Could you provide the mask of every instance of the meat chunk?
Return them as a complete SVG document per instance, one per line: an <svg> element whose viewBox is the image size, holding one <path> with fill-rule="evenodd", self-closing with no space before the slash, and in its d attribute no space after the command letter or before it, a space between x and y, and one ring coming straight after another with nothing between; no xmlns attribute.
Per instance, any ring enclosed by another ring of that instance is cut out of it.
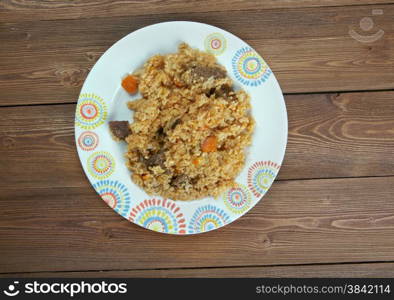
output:
<svg viewBox="0 0 394 300"><path fill-rule="evenodd" d="M208 97L212 97L210 96L215 95L216 98L221 97L222 97L229 100L230 99L232 98L230 94L234 92L232 87L231 86L227 84L224 84L220 86L219 87L207 89L204 94Z"/></svg>
<svg viewBox="0 0 394 300"><path fill-rule="evenodd" d="M226 76L226 71L218 67L214 67L202 66L200 65L193 68L192 71L193 76L197 78L202 78L205 80L210 79L208 78L212 77L215 79L221 78L225 78Z"/></svg>
<svg viewBox="0 0 394 300"><path fill-rule="evenodd" d="M113 135L117 138L123 140L131 133L129 126L129 122L127 121L110 121L109 124L110 130Z"/></svg>
<svg viewBox="0 0 394 300"><path fill-rule="evenodd" d="M186 187L184 186L189 185L190 181L190 180L189 176L184 174L180 174L173 177L170 183L171 186L179 188Z"/></svg>
<svg viewBox="0 0 394 300"><path fill-rule="evenodd" d="M160 166L164 171L165 169L165 164L164 166L165 159L165 155L164 150L161 150L157 152L150 155L149 158L145 159L143 159L144 164L148 167Z"/></svg>

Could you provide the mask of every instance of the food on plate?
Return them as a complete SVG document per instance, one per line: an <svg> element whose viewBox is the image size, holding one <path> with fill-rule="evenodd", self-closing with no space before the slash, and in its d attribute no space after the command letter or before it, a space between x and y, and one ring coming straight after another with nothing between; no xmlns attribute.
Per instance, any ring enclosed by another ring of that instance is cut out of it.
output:
<svg viewBox="0 0 394 300"><path fill-rule="evenodd" d="M117 140L125 140L126 137L131 133L128 121L110 121L109 124L110 128L110 132L111 132L113 137Z"/></svg>
<svg viewBox="0 0 394 300"><path fill-rule="evenodd" d="M142 68L122 80L122 87L130 93L140 92L142 98L128 102L128 108L134 112L133 121L110 121L110 129L115 140L124 140L128 145L126 157L132 180L149 194L177 200L192 200L209 196L217 197L228 187L234 185L234 180L244 166L246 147L251 144L254 121L250 113L251 106L249 96L244 90L234 90L233 82L227 75L226 69L218 63L213 55L192 48L185 43L181 43L177 53L150 57Z"/></svg>

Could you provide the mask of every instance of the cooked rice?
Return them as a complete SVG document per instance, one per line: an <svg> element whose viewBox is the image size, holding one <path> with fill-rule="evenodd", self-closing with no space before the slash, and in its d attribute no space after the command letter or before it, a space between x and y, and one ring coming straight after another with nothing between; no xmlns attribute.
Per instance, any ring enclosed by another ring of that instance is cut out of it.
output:
<svg viewBox="0 0 394 300"><path fill-rule="evenodd" d="M219 65L213 55L194 49L182 42L177 53L165 55L155 55L146 62L143 68L133 74L139 79L139 90L143 98L128 103L128 108L134 111L134 121L130 126L131 133L126 139L128 150L126 154L127 164L132 173L132 180L149 194L177 200L191 200L210 196L217 197L228 187L234 185L234 180L243 167L245 158L245 149L251 142L254 122L249 112L251 108L248 94L244 90L233 91L231 78L227 77L223 66ZM217 140L217 151L202 152L202 145L207 137L214 136Z"/></svg>

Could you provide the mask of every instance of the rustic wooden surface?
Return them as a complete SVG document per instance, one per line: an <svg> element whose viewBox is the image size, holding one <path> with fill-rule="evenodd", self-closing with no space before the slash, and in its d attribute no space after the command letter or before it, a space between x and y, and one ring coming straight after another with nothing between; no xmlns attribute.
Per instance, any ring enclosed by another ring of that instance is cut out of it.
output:
<svg viewBox="0 0 394 300"><path fill-rule="evenodd" d="M23 2L7 0L0 3L0 138L0 276L82 276L183 277L200 276L224 277L283 276L306 277L394 277L394 49L394 1L344 0L315 1L305 0L193 1L189 3L178 0L161 1L151 0L147 6L144 1L33 1ZM126 34L140 27L161 21L185 19L204 22L219 26L240 36L261 52L273 69L284 91L289 120L289 140L285 160L278 178L265 198L245 216L224 228L203 235L180 237L157 234L131 224L109 209L93 190L84 175L76 153L73 131L75 104L81 86L92 65L110 45ZM361 43L348 36L349 29L357 29L360 19L371 15L372 9L382 9L383 15L372 16L376 27L385 31L383 38L373 43Z"/></svg>
<svg viewBox="0 0 394 300"><path fill-rule="evenodd" d="M394 91L388 92L373 92L329 94L285 95L289 121L289 139L284 162L278 179L301 179L372 176L387 176L394 175ZM0 127L1 137L0 160L2 167L0 173L3 179L0 183L0 188L15 187L42 187L87 186L88 184L77 156L74 139L74 121L75 104L58 105L17 106L0 108Z"/></svg>
<svg viewBox="0 0 394 300"><path fill-rule="evenodd" d="M394 209L392 204L394 177L330 179L276 181L264 199L247 214L230 225L215 231L195 236L176 236L159 234L130 223L109 209L105 203L99 199L87 182L78 187L59 187L3 188L0 197L0 242L2 248L1 271L6 272L67 271L133 269L242 266L387 261L394 261Z"/></svg>
<svg viewBox="0 0 394 300"><path fill-rule="evenodd" d="M192 1L176 0L124 0L120 1L102 0L75 0L71 2L67 0L47 1L33 0L22 2L23 1L3 0L0 4L0 19L9 22L24 20L42 20L65 19L79 19L89 17L110 17L144 15L159 15L163 13L196 12L206 12L229 11L281 8L294 8L337 6L349 6L367 4L383 4L392 3L392 0L265 0L263 3L259 0L196 0Z"/></svg>
<svg viewBox="0 0 394 300"><path fill-rule="evenodd" d="M209 23L229 30L248 42L262 54L275 72L281 86L286 93L324 92L394 89L394 24L392 20L394 13L394 5L378 5L373 6L320 7L265 10L259 9L247 11L221 12L171 13L167 14L93 18L65 20L5 22L0 23L0 40L4 42L0 48L0 88L2 95L0 105L14 105L52 103L75 103L84 80L93 64L108 47L128 33L144 26L157 22L173 20L189 20ZM383 15L375 16L377 26L386 32L383 39L370 44L361 43L351 38L348 33L350 28L356 29L362 17L370 15L373 7L383 9Z"/></svg>

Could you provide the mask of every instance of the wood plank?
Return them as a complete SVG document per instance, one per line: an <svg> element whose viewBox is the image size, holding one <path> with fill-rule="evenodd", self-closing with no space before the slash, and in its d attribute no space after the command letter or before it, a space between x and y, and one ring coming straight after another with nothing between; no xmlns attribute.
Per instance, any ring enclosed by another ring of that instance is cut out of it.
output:
<svg viewBox="0 0 394 300"><path fill-rule="evenodd" d="M266 267L241 267L219 268L185 269L136 270L114 271L70 272L48 272L30 273L0 274L0 278L51 278L55 277L60 278L153 278L268 278L351 278L394 278L394 263L371 263L351 264L315 265L282 266Z"/></svg>
<svg viewBox="0 0 394 300"><path fill-rule="evenodd" d="M371 4L377 5L378 4L393 3L393 0L267 0L263 2L258 0L220 0L216 1L208 0L193 1L171 0L163 1L157 0L143 1L127 0L119 1L97 0L80 1L80 0L70 2L66 0L51 2L45 2L37 0L33 0L26 2L8 0L0 1L0 19L6 22L17 22L23 20L43 20L66 19L75 19L97 17L108 17L131 16L148 14L153 15L165 13L179 13L215 11L229 11L281 8L308 7L341 6Z"/></svg>
<svg viewBox="0 0 394 300"><path fill-rule="evenodd" d="M53 105L49 106L15 107L0 108L0 138L1 142L0 149L0 172L3 182L0 187L44 186L48 187L73 186L86 186L87 182L78 158L76 151L74 137L74 123L75 105Z"/></svg>
<svg viewBox="0 0 394 300"><path fill-rule="evenodd" d="M38 21L0 24L0 40L2 44L0 51L0 105L11 105L39 103L75 103L78 96L80 88L90 69L99 56L111 45L126 34L149 24L172 20L187 20L204 22L221 27L232 32L248 42L262 54L274 71L285 93L390 89L394 88L394 24L390 18L394 13L394 5L382 5L383 15L374 16L376 27L385 31L381 39L373 43L361 43L351 38L348 33L351 28L360 31L357 27L362 17L371 15L371 6L312 8L269 10L237 11L230 14L226 12L212 12L167 14L112 18L94 18L83 20L83 27L80 20ZM63 34L66 27L68 34Z"/></svg>
<svg viewBox="0 0 394 300"><path fill-rule="evenodd" d="M394 175L394 92L367 92L361 93L290 95L285 97L289 118L289 136L285 159L278 178L283 179L320 178ZM45 187L86 187L88 184L76 153L74 137L74 120L75 104L64 105L5 107L0 109L0 167L0 188Z"/></svg>
<svg viewBox="0 0 394 300"><path fill-rule="evenodd" d="M182 237L155 233L130 223L108 208L90 187L24 188L3 188L0 197L0 269L2 273L18 272L141 269L269 265L385 261L394 261L394 209L392 203L394 196L394 177L365 178L277 181L266 197L247 214L232 224L212 232L199 235Z"/></svg>
<svg viewBox="0 0 394 300"><path fill-rule="evenodd" d="M289 136L285 159L279 177L281 179L346 177L394 175L394 92L370 92L366 93L351 93L316 95L298 95L286 96L286 105L288 110Z"/></svg>

